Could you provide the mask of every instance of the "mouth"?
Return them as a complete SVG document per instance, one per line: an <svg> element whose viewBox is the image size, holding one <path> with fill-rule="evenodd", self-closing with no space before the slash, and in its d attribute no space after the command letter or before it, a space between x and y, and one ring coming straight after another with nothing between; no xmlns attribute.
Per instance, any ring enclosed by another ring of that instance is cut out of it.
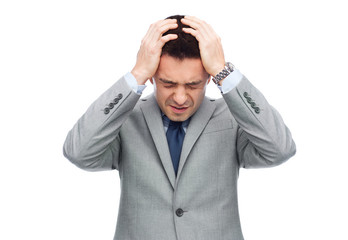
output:
<svg viewBox="0 0 348 240"><path fill-rule="evenodd" d="M189 107L180 107L172 106L173 105L170 106L173 112L177 113L181 113L185 112L188 108Z"/></svg>

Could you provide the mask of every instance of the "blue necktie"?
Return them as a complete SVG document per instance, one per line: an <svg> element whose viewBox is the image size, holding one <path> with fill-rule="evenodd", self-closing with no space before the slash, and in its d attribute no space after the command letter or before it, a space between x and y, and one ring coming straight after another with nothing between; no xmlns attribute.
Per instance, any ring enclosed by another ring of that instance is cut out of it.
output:
<svg viewBox="0 0 348 240"><path fill-rule="evenodd" d="M170 121L168 129L166 135L172 161L176 176L177 174L180 158L183 142L185 136L185 132L182 126L182 122L178 122ZM164 116L162 117L166 118L168 117Z"/></svg>

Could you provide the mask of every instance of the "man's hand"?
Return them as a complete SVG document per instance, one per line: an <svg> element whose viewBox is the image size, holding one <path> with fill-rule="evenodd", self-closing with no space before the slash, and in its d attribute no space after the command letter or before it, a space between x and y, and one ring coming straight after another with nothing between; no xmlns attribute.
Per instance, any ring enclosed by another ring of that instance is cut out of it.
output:
<svg viewBox="0 0 348 240"><path fill-rule="evenodd" d="M215 76L224 69L225 63L225 59L220 37L218 36L210 25L203 21L195 17L191 16L186 16L181 20L183 24L190 26L192 28L183 28L183 31L192 35L196 38L199 43L200 52L201 56L202 63L205 69L210 75Z"/></svg>
<svg viewBox="0 0 348 240"><path fill-rule="evenodd" d="M176 39L178 36L175 34L170 34L163 36L164 33L171 29L174 29L178 27L176 19L167 19L165 20L161 20L151 25L147 33L143 39L141 43L140 49L137 55L137 59L135 67L133 68L131 72L137 81L138 85L144 85L148 79L150 79L156 72L160 61L160 57L162 52L162 48L166 42Z"/></svg>

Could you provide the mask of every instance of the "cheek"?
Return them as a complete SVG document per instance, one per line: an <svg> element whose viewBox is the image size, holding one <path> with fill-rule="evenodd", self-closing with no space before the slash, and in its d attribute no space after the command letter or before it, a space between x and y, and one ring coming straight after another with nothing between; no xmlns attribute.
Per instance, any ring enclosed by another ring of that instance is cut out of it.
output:
<svg viewBox="0 0 348 240"><path fill-rule="evenodd" d="M171 95L169 91L166 89L156 89L155 92L156 97L159 103L163 105L165 105L165 103L169 100Z"/></svg>

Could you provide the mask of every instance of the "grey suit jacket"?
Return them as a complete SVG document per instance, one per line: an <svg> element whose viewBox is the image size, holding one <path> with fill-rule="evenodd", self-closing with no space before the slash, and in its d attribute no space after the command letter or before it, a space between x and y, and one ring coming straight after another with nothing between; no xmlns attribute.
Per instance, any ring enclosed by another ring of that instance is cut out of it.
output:
<svg viewBox="0 0 348 240"><path fill-rule="evenodd" d="M121 194L117 225L114 239L121 240L243 240L239 217L237 197L237 180L240 167L248 168L271 167L282 163L295 154L295 146L290 133L278 112L268 104L263 95L244 77L238 86L218 100L214 100L206 98L192 118L186 132L177 177L175 175L163 126L160 110L153 95L142 99L131 90L123 78L118 81L93 103L68 134L64 146L64 155L72 162L81 168L92 171L118 169L121 183Z"/></svg>

